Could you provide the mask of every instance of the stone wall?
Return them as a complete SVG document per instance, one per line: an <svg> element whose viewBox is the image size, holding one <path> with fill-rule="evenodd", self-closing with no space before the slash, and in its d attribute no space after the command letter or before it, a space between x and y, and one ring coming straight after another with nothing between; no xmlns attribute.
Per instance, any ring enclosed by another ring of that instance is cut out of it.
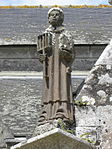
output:
<svg viewBox="0 0 112 149"><path fill-rule="evenodd" d="M33 77L29 79L24 77L22 78L4 78L0 77L0 112L2 119L3 124L10 128L15 137L20 136L22 137L25 136L28 138L31 137L32 134L36 126L38 118L40 111L41 106L40 106L42 94L42 79L34 78ZM73 89L74 92L78 86L83 80L84 79L80 79L76 78L78 79L72 79Z"/></svg>
<svg viewBox="0 0 112 149"><path fill-rule="evenodd" d="M75 100L76 108L75 106L76 130L76 135L81 138L89 141L96 144L99 148L100 149L110 149L112 148L111 144L112 138L112 51L112 40L109 45L105 48L103 52L95 64L85 81L84 85L82 89Z"/></svg>
<svg viewBox="0 0 112 149"><path fill-rule="evenodd" d="M37 50L36 49L36 45L3 45L5 46L0 46L0 71L42 71L42 64L40 64L40 63L37 58L38 58ZM104 49L106 45L105 44L93 45L88 45L84 44L86 45L74 45L74 49L76 52L76 59L73 65L73 70L90 70L93 65Z"/></svg>
<svg viewBox="0 0 112 149"><path fill-rule="evenodd" d="M0 79L0 96L0 112L2 116L2 120L5 125L6 125L11 129L15 136L24 136L29 137L32 133L32 132L35 127L37 118L38 118L38 114L40 110L40 101L42 94L42 80L36 79L38 80L32 79Z"/></svg>
<svg viewBox="0 0 112 149"><path fill-rule="evenodd" d="M42 79L34 78L33 77L29 79L24 77L22 78L6 78L1 76L0 79L0 112L2 119L3 124L4 124L9 127L9 128L14 135L16 137L20 136L30 138L36 126L41 106L40 106L42 94ZM38 55L36 49L36 45L14 45L10 46L6 45L8 46L0 46L0 70L3 71L42 71L42 65L38 60ZM106 45L75 45L76 55L76 59L73 65L73 70L87 70L91 69L91 68L97 59L104 49ZM72 79L73 89L74 94L76 97L75 91L76 93L77 88L81 83L83 80L83 78L74 78ZM77 115L75 115L80 117L80 113L81 112L76 109ZM80 127L79 123L78 126ZM78 119L77 122L78 124Z"/></svg>

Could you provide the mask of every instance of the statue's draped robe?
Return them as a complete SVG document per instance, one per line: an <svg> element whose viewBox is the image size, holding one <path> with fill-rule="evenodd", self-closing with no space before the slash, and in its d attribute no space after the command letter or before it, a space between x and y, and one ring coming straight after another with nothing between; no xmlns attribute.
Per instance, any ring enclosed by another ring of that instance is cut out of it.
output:
<svg viewBox="0 0 112 149"><path fill-rule="evenodd" d="M73 107L71 85L71 65L73 61L74 58L73 43L71 36L66 34L65 30L64 32L64 28L63 26L53 30L51 26L46 31L47 33L51 33L52 35L52 49L47 51L47 63L42 67L47 67L43 69L46 72L43 72L44 76L43 77L43 94L42 101L43 109L42 113L40 117L40 121L44 121L43 122L55 119L61 118L66 121L74 120L73 119ZM66 52L67 50L67 55L64 56L61 52L64 48Z"/></svg>

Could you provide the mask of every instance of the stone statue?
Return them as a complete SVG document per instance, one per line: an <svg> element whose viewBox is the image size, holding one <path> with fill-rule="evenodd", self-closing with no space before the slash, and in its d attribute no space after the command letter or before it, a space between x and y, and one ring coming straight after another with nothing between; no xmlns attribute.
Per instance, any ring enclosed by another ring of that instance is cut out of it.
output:
<svg viewBox="0 0 112 149"><path fill-rule="evenodd" d="M38 36L38 47L39 59L43 64L43 92L42 103L43 109L41 115L39 119L39 125L52 121L56 119L61 119L65 122L67 122L74 121L73 110L73 104L72 100L73 100L72 96L71 85L71 65L74 59L74 51L73 46L74 46L72 38L70 34L69 35L67 31L65 31L65 27L63 26L64 16L62 9L58 8L53 8L48 11L48 18L50 26L48 27L43 35Z"/></svg>

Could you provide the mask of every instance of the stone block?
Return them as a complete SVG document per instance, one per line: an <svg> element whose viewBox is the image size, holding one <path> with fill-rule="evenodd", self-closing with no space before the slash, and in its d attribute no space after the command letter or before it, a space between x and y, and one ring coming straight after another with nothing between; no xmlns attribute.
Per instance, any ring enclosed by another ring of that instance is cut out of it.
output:
<svg viewBox="0 0 112 149"><path fill-rule="evenodd" d="M105 48L106 47L105 43L104 45L99 45L101 44L97 45L91 45L90 48L90 58L99 58L99 57Z"/></svg>
<svg viewBox="0 0 112 149"><path fill-rule="evenodd" d="M76 126L81 127L89 127L87 126L92 127L94 127L98 125L97 123L96 112L96 107L94 106L95 107L87 106L82 107L78 106L75 106L75 112Z"/></svg>
<svg viewBox="0 0 112 149"><path fill-rule="evenodd" d="M98 139L98 134L97 134L99 130L98 127L93 126L95 127L87 127L81 126L83 127L76 127L76 136L81 139L84 140L86 140L87 141L95 144L96 142L99 138Z"/></svg>
<svg viewBox="0 0 112 149"><path fill-rule="evenodd" d="M112 110L112 106L111 105L107 105L105 106L101 106L97 107L96 113L97 115L96 114L97 118L97 124L98 122L100 127L101 125L102 130L102 134L109 133L112 131L112 114L111 116Z"/></svg>
<svg viewBox="0 0 112 149"><path fill-rule="evenodd" d="M75 70L82 70L80 71L86 70L90 70L93 66L97 59L95 58L84 58L86 59L82 58L75 58L77 59L73 62L72 69Z"/></svg>
<svg viewBox="0 0 112 149"><path fill-rule="evenodd" d="M86 143L86 142L79 139L75 136L62 130L58 128L54 129L38 136L34 137L30 139L25 142L22 142L16 145L11 147L11 149L36 149L34 148L41 149L91 149L95 148L92 144Z"/></svg>
<svg viewBox="0 0 112 149"><path fill-rule="evenodd" d="M111 149L112 147L112 132L108 133L105 133L102 137L101 148L104 149Z"/></svg>
<svg viewBox="0 0 112 149"><path fill-rule="evenodd" d="M79 59L80 58L88 58L90 54L89 50L89 46L87 45L74 45L74 49L76 53L76 57Z"/></svg>
<svg viewBox="0 0 112 149"><path fill-rule="evenodd" d="M39 71L37 72L42 71L42 64L37 60L39 59L0 59L0 71Z"/></svg>
<svg viewBox="0 0 112 149"><path fill-rule="evenodd" d="M29 45L18 45L12 46L14 45L10 46L12 45L8 46L0 46L0 59L5 58L3 59L7 58L5 59L15 58L13 59L17 58L15 59L21 58L25 59L28 58L26 59L30 58L33 59L38 57L37 49L35 48L37 48L35 44L35 46L31 45L33 46Z"/></svg>

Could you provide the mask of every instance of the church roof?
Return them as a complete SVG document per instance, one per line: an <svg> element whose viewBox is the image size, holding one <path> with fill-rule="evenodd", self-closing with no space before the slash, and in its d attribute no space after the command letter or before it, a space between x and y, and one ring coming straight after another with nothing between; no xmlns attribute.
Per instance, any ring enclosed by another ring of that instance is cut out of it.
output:
<svg viewBox="0 0 112 149"><path fill-rule="evenodd" d="M106 44L109 42L112 37L112 19L111 10L112 8L66 8L64 9L65 19L64 24L68 30L72 33L74 39L74 43L77 44ZM16 9L0 9L0 21L1 19L0 26L0 45L17 44L36 44L37 35L42 33L48 26L47 19L47 15L48 9L46 8L29 8L25 9L17 8L19 9L14 8Z"/></svg>

